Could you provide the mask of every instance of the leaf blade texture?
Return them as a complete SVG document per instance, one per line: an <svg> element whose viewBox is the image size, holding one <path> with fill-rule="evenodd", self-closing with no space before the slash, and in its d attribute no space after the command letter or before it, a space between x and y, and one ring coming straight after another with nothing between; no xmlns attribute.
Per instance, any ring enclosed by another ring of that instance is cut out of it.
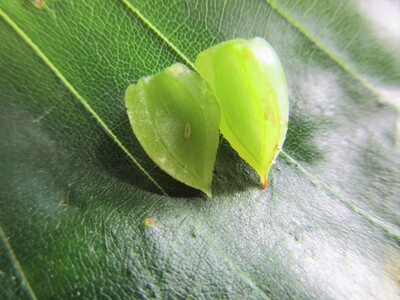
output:
<svg viewBox="0 0 400 300"><path fill-rule="evenodd" d="M0 224L4 233L0 237L0 298L90 298L206 298L267 299L398 298L399 226L399 163L398 110L386 102L380 91L387 85L393 93L400 88L397 67L400 51L392 51L397 39L380 31L360 7L366 1L287 1L283 0L209 1L45 1L47 8L38 9L28 1L7 1L1 1L0 44ZM135 139L124 106L126 86L145 76L157 73L178 61L191 66L199 52L227 39L264 37L275 47L285 70L290 100L290 122L284 148L272 170L268 189L261 191L254 187L253 172L223 139L217 156L212 200L187 192L152 162ZM168 192L173 191L178 197L164 197L149 176ZM372 78L380 78L380 88L364 82ZM146 170L148 176L133 162L132 157ZM396 2L388 2L392 11L396 11ZM151 218L153 226L146 225Z"/></svg>

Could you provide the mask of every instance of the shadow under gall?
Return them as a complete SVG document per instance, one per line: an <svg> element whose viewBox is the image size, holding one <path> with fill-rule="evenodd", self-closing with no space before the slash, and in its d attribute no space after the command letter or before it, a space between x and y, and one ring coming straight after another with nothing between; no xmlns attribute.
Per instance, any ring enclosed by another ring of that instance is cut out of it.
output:
<svg viewBox="0 0 400 300"><path fill-rule="evenodd" d="M259 187L260 185L260 179L256 173L239 155L231 146L227 140L220 136L220 142L215 165L212 186L213 195L228 195L247 190L248 188Z"/></svg>
<svg viewBox="0 0 400 300"><path fill-rule="evenodd" d="M222 136L220 136L220 142L216 159L213 177L212 188L213 196L234 194L241 191L260 186L260 181L256 173L238 154ZM287 136L284 145L285 151L295 159L300 161L304 161L311 164L323 159L324 155L317 145L313 138L316 133L321 127L329 125L327 120L323 118L313 118L311 121L292 113L289 120L289 126ZM129 184L150 192L162 195L161 191L149 178L115 142L110 138L106 138L98 150L100 160L105 170L113 176ZM207 198L201 191L190 187L176 180L159 168L148 156L133 133L130 126L129 121L125 113L121 115L121 130L133 139L130 142L127 149L134 149L134 156L141 166L165 191L169 196L183 198Z"/></svg>
<svg viewBox="0 0 400 300"><path fill-rule="evenodd" d="M118 145L112 138L106 137L98 150L98 156L105 171L122 181L146 191L157 194L163 195L162 191L155 184L145 173ZM157 166L146 153L133 133L125 111L120 117L120 128L118 128L119 134L123 134L130 137L129 145L125 145L128 149L133 150L132 154L140 165L164 190L169 196L186 198L197 197L201 197L203 193L180 182L174 179Z"/></svg>
<svg viewBox="0 0 400 300"><path fill-rule="evenodd" d="M221 137L215 165L212 186L213 195L217 195L230 194L245 190L250 187L259 186L259 180L256 174L239 156L231 147L227 141ZM110 138L106 138L99 148L98 153L101 163L106 172L129 184L152 193L163 195L161 191L149 178L115 142ZM159 168L148 156L132 132L127 118L123 115L122 126L127 126L132 137L132 142L129 146L129 149L134 149L134 157L139 162L142 167L165 191L169 196L183 198L207 198L201 191L190 187L176 180Z"/></svg>

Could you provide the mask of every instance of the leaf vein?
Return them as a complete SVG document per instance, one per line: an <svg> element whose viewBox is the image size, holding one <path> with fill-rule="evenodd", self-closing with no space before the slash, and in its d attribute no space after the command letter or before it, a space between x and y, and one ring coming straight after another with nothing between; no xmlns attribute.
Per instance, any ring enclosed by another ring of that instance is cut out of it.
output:
<svg viewBox="0 0 400 300"><path fill-rule="evenodd" d="M146 176L149 180L153 182L158 189L165 195L168 195L165 191L157 182L144 168L136 159L132 153L127 149L113 132L108 126L100 117L90 105L84 98L73 86L61 72L52 62L45 54L27 35L3 10L0 10L0 14L5 20L17 33L33 50L44 62L53 72L67 88L83 105L93 116L105 131L117 144L128 156L133 162Z"/></svg>
<svg viewBox="0 0 400 300"><path fill-rule="evenodd" d="M330 193L337 198L340 202L344 203L347 207L357 214L361 216L372 224L378 226L385 231L385 233L399 241L400 241L400 232L391 226L385 223L359 207L353 203L350 199L348 199L333 188L308 172L305 168L300 165L300 163L284 151L280 152L282 153L288 161L296 165L301 172L310 179L313 183L321 185L326 191Z"/></svg>
<svg viewBox="0 0 400 300"><path fill-rule="evenodd" d="M321 43L311 34L298 22L293 18L282 8L279 5L276 1L272 0L264 0L268 5L280 15L292 26L305 36L309 40L314 44L331 59L347 73L359 82L374 95L379 99L381 99L381 94L366 80L355 70L347 66L344 62ZM376 100L379 102L381 100Z"/></svg>
<svg viewBox="0 0 400 300"><path fill-rule="evenodd" d="M188 57L182 52L155 26L137 9L128 1L126 0L121 0L126 6L144 22L154 33L158 36L184 60L188 65L194 69L194 65Z"/></svg>
<svg viewBox="0 0 400 300"><path fill-rule="evenodd" d="M14 267L18 274L20 278L22 286L24 287L30 298L36 300L37 298L26 276L24 271L17 258L9 242L9 240L1 225L0 226L0 236L1 240L5 246L7 253L8 251L8 256L10 257Z"/></svg>

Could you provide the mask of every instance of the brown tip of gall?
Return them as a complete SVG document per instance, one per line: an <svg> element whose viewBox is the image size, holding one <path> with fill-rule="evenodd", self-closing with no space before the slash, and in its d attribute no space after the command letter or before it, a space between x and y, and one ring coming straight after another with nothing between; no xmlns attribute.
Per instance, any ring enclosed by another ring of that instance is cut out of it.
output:
<svg viewBox="0 0 400 300"><path fill-rule="evenodd" d="M268 180L265 176L262 180L261 188L264 189L265 189L268 184Z"/></svg>

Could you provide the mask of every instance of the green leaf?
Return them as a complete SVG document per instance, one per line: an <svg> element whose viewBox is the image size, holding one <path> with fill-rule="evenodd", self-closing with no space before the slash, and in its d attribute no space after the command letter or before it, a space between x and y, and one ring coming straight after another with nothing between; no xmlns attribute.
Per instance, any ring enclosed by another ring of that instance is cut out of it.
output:
<svg viewBox="0 0 400 300"><path fill-rule="evenodd" d="M0 115L0 298L6 298L189 298L276 299L299 298L398 298L398 281L400 230L400 181L398 110L389 104L400 89L398 66L400 58L395 35L386 36L387 31L379 30L357 1L297 1L119 1L45 1L39 8L30 1L1 1L0 85L1 105ZM214 197L206 199L161 171L146 154L132 132L124 106L124 94L128 85L178 62L192 66L197 54L215 44L233 38L251 38L255 36L266 38L279 53L287 78L291 111L288 132L283 151L270 172L270 182L266 190L260 191L253 171L223 139L220 143L212 185ZM382 1L395 12L397 3Z"/></svg>

